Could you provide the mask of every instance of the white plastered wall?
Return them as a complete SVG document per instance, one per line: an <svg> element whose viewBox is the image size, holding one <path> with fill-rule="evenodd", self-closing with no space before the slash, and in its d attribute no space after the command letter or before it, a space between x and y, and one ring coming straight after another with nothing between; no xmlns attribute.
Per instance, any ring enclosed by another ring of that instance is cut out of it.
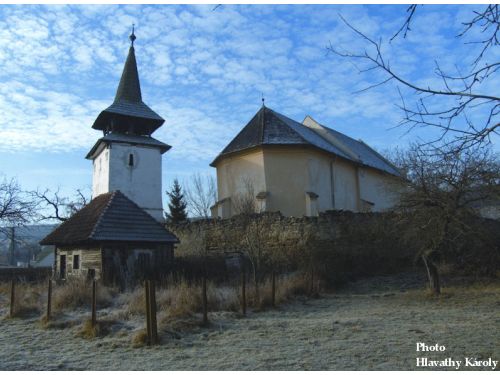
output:
<svg viewBox="0 0 500 375"><path fill-rule="evenodd" d="M118 143L112 143L105 148L93 161L94 166L93 179L93 197L110 191L119 190L138 205L159 221L163 221L161 168L162 164L162 156L160 150L156 148ZM133 166L129 165L129 156L133 154Z"/></svg>

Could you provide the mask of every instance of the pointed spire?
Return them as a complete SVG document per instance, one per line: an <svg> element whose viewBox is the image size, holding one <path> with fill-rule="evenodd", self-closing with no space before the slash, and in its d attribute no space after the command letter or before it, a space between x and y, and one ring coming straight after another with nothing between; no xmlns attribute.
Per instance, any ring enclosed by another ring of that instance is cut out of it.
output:
<svg viewBox="0 0 500 375"><path fill-rule="evenodd" d="M135 38L134 34L132 33L130 38L132 42L129 51L122 74L115 98L115 102L124 99L133 102L141 102L142 100L139 77L138 72L134 46L133 47L133 42Z"/></svg>
<svg viewBox="0 0 500 375"><path fill-rule="evenodd" d="M131 35L129 36L131 43L113 104L103 111L100 114L92 126L93 128L102 130L106 133L112 131L130 133L140 135L149 135L164 123L164 119L157 114L143 103L135 54L134 43L136 39L135 32L135 25L133 25Z"/></svg>

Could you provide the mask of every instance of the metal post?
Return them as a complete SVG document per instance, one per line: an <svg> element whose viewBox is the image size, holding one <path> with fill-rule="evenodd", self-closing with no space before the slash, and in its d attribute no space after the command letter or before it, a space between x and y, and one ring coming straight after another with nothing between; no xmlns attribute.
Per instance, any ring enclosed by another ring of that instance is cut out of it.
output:
<svg viewBox="0 0 500 375"><path fill-rule="evenodd" d="M92 283L92 315L91 319L92 327L95 327L96 325L96 280L94 279Z"/></svg>
<svg viewBox="0 0 500 375"><path fill-rule="evenodd" d="M14 317L15 311L15 281L16 280L12 279L11 284L10 304L10 316L11 318Z"/></svg>

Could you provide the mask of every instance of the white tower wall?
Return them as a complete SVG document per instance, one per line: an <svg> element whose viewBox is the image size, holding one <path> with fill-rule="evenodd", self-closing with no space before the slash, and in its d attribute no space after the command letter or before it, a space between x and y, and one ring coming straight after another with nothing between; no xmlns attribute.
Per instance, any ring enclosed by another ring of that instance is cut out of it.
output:
<svg viewBox="0 0 500 375"><path fill-rule="evenodd" d="M161 179L162 173L162 156L160 149L156 148L138 145L132 145L120 143L110 143L93 161L94 165L93 180L93 197L110 191L119 190L152 216L159 221L164 221L162 203L162 183Z"/></svg>

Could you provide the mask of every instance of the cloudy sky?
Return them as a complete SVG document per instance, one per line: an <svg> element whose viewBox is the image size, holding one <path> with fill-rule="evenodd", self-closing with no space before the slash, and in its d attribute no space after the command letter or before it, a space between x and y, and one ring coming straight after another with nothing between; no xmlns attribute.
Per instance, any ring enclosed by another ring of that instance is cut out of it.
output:
<svg viewBox="0 0 500 375"><path fill-rule="evenodd" d="M383 46L393 68L407 78L421 84L440 84L434 73L435 59L445 68L454 69L471 63L471 51L480 46L463 44L466 40L456 38L475 8L471 6L446 6L426 5L419 8L408 38L387 42L405 20L407 5L385 5L381 6L341 5L302 6L298 5L222 5L213 10L214 6L134 5L124 6L112 5L28 6L0 5L0 172L8 177L16 177L24 189L59 188L68 195L74 189L91 187L91 162L83 158L102 133L91 129L94 120L113 100L128 49L131 24L135 22L137 39L135 44L144 101L167 121L153 136L174 147L164 156L163 179L166 189L177 176L182 182L195 172L215 174L209 164L260 108L262 92L269 107L298 121L308 114L320 122L381 150L405 145L416 138L429 139L436 135L429 130L404 134L406 129L394 129L402 117L396 84L390 84L362 93L354 92L376 82L382 77L375 73L359 74L352 62L328 53L326 47L329 43L341 50L361 51L368 46L341 22L339 14L368 35L384 41Z"/></svg>

